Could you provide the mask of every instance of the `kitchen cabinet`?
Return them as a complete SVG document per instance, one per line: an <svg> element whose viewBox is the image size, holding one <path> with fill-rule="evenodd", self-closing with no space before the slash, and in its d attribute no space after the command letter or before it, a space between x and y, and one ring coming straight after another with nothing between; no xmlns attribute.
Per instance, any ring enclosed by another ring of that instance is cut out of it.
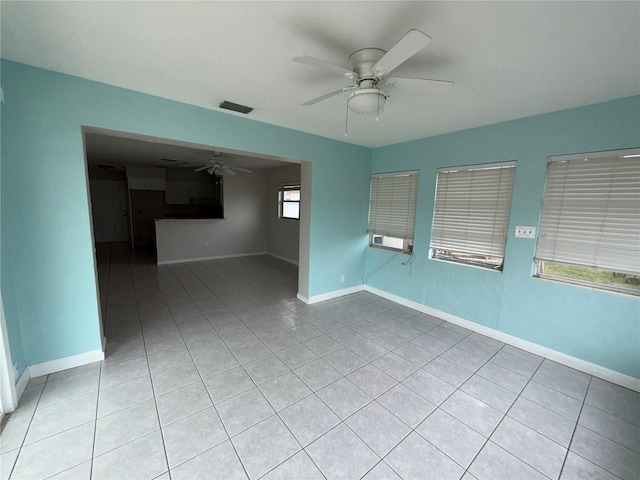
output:
<svg viewBox="0 0 640 480"><path fill-rule="evenodd" d="M126 172L129 190L147 190L166 191L166 169L157 167L126 166Z"/></svg>
<svg viewBox="0 0 640 480"><path fill-rule="evenodd" d="M128 177L128 188L132 190L153 190L166 191L166 179L162 178L154 178L132 177Z"/></svg>
<svg viewBox="0 0 640 480"><path fill-rule="evenodd" d="M214 196L215 188L215 184L210 182L206 182L208 183L202 183L201 187L202 198L204 198L213 199L215 195Z"/></svg>
<svg viewBox="0 0 640 480"><path fill-rule="evenodd" d="M200 182L197 181L193 182L189 182L189 198L213 198L214 194L215 186L213 182Z"/></svg>
<svg viewBox="0 0 640 480"><path fill-rule="evenodd" d="M190 203L190 182L184 181L167 181L166 184L165 199L165 203L169 205L186 205Z"/></svg>

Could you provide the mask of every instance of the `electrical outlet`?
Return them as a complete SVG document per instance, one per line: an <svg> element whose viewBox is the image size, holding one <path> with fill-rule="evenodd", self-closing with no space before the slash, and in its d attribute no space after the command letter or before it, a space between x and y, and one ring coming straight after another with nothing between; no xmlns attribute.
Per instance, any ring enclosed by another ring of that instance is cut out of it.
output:
<svg viewBox="0 0 640 480"><path fill-rule="evenodd" d="M340 277L340 282L343 283L345 282L345 276L343 273Z"/></svg>
<svg viewBox="0 0 640 480"><path fill-rule="evenodd" d="M536 234L536 227L530 226L516 226L515 229L515 237L524 238L535 238Z"/></svg>

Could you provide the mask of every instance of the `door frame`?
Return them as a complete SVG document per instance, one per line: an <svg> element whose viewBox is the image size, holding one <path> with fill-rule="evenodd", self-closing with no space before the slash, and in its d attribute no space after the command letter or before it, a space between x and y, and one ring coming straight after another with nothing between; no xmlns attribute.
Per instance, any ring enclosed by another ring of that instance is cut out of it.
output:
<svg viewBox="0 0 640 480"><path fill-rule="evenodd" d="M97 262L95 237L93 219L93 208L91 196L91 189L89 175L89 168L86 150L85 127L81 127L81 136L83 149L83 153L85 176L85 183L87 203L91 239L91 243L93 254L93 264L95 280L96 299L102 348L102 352L106 353L106 339L104 327L104 323L99 285L98 265Z"/></svg>
<svg viewBox="0 0 640 480"><path fill-rule="evenodd" d="M5 414L12 412L17 406L18 402L15 384L15 380L12 373L12 361L10 353L10 347L8 341L8 336L1 291L0 294L0 422Z"/></svg>

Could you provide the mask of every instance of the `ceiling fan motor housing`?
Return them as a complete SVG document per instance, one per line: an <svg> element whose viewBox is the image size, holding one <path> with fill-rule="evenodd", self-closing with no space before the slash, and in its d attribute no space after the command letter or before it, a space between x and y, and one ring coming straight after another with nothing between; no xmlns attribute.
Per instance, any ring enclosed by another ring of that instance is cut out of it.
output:
<svg viewBox="0 0 640 480"><path fill-rule="evenodd" d="M386 51L376 48L365 48L355 52L348 58L353 71L357 73L360 80L361 79L374 78L381 75L373 71L373 68L378 61L383 57Z"/></svg>
<svg viewBox="0 0 640 480"><path fill-rule="evenodd" d="M365 48L355 52L350 56L349 60L352 70L358 74L357 82L359 87L350 94L347 102L349 109L356 113L364 115L376 114L377 115L381 113L386 101L387 95L378 86L379 74L374 71L374 67L378 60L383 57L386 52L384 50L376 48Z"/></svg>

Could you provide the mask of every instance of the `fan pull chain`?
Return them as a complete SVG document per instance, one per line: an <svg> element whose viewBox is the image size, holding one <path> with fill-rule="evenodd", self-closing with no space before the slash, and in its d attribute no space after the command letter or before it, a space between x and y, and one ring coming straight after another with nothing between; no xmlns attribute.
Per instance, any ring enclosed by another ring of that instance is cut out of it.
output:
<svg viewBox="0 0 640 480"><path fill-rule="evenodd" d="M349 136L348 135L348 123L349 111L348 104L347 102L346 110L345 127L345 137Z"/></svg>

